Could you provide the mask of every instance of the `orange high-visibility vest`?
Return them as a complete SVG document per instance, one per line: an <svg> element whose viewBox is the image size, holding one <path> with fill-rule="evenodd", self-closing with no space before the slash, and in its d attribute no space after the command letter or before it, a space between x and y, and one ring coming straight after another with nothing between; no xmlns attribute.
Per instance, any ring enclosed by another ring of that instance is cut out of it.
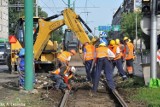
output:
<svg viewBox="0 0 160 107"><path fill-rule="evenodd" d="M109 46L111 51L116 55L116 51L119 46L117 45L113 45L115 46ZM119 55L114 58L114 60L120 59L122 55L121 52Z"/></svg>
<svg viewBox="0 0 160 107"><path fill-rule="evenodd" d="M68 57L72 56L71 55L71 53L66 51L63 51L62 53L58 55L58 59L63 62L67 62Z"/></svg>
<svg viewBox="0 0 160 107"><path fill-rule="evenodd" d="M83 48L87 49L86 50L86 54L85 59L86 61L94 59L94 46L90 44L89 44Z"/></svg>
<svg viewBox="0 0 160 107"><path fill-rule="evenodd" d="M101 47L96 48L96 57L99 58L108 57L108 48L107 47L103 47L99 46Z"/></svg>
<svg viewBox="0 0 160 107"><path fill-rule="evenodd" d="M129 60L134 58L134 52L133 54L134 48L134 47L132 43L128 42L127 43L125 46L124 51L124 55L126 60Z"/></svg>
<svg viewBox="0 0 160 107"><path fill-rule="evenodd" d="M68 65L66 69L64 72L65 77L69 78L68 79L72 78L72 75L73 77L71 70L70 72L70 67ZM60 73L60 68L56 69L57 70L50 72L53 74L59 75Z"/></svg>
<svg viewBox="0 0 160 107"><path fill-rule="evenodd" d="M52 74L56 74L56 75L60 74L60 68L56 69L56 70L51 72Z"/></svg>

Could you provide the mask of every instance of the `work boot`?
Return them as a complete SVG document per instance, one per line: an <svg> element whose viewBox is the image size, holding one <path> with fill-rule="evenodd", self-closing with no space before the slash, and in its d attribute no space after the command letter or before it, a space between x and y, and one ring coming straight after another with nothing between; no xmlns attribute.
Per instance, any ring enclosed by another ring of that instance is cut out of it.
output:
<svg viewBox="0 0 160 107"><path fill-rule="evenodd" d="M93 85L92 85L91 81L88 81L87 84L91 89Z"/></svg>
<svg viewBox="0 0 160 107"><path fill-rule="evenodd" d="M92 90L89 91L89 96L94 97L98 96L97 95L97 92L96 92Z"/></svg>
<svg viewBox="0 0 160 107"><path fill-rule="evenodd" d="M134 75L132 74L128 74L130 78L133 78Z"/></svg>
<svg viewBox="0 0 160 107"><path fill-rule="evenodd" d="M123 79L123 81L128 79L126 75L122 76Z"/></svg>

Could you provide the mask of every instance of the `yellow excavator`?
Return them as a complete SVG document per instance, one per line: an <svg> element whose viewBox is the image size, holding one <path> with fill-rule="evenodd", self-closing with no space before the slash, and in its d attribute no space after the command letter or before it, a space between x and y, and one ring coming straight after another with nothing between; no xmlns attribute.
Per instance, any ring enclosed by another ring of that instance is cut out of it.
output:
<svg viewBox="0 0 160 107"><path fill-rule="evenodd" d="M34 30L33 36L34 40L34 45L33 43L34 48L33 48L35 67L42 68L47 71L54 69L55 65L55 63L58 51L58 45L56 41L51 42L50 38L51 33L64 25L68 26L68 30L66 30L65 35L72 33L73 33L71 37L74 38L70 41L67 40L67 36L64 37L64 40L63 45L65 50L68 50L72 48L76 48L80 46L80 44L84 44L86 42L92 43L88 36L83 27L83 24L87 29L88 31L92 33L91 29L89 28L79 15L76 14L72 9L68 8L61 12L61 14L55 15L52 16L44 19L42 18L35 17L33 18L34 26L37 26L38 23L38 27ZM10 64L8 64L9 67L12 72L15 71L16 71L17 65L17 55L20 49L24 47L24 28L25 22L24 18L20 18L18 21L15 34L16 41L12 43L11 44L11 49ZM80 61L78 57L80 57L83 55L78 55L78 54L72 59L77 61L73 61L73 65L74 64L76 64L74 62L78 62L77 60L79 60ZM63 16L63 18L58 20L51 21L51 20L60 17L58 16ZM80 66L83 66L81 62ZM80 49L76 49L77 51ZM75 37L72 36L75 35Z"/></svg>

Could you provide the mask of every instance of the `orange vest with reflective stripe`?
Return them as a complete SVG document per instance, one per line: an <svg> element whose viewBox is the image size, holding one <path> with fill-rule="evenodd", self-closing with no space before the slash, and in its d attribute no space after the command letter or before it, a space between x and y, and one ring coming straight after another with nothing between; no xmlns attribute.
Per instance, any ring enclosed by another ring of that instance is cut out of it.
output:
<svg viewBox="0 0 160 107"><path fill-rule="evenodd" d="M129 60L134 58L134 52L133 54L134 48L134 47L132 43L128 42L127 43L125 46L124 51L124 55L126 60ZM128 47L128 51L127 49Z"/></svg>
<svg viewBox="0 0 160 107"><path fill-rule="evenodd" d="M99 46L101 47L96 48L96 57L99 58L108 57L108 49L109 48L105 47Z"/></svg>
<svg viewBox="0 0 160 107"><path fill-rule="evenodd" d="M85 59L86 61L94 59L94 46L90 44L89 44L83 48L87 49L86 50L86 54Z"/></svg>
<svg viewBox="0 0 160 107"><path fill-rule="evenodd" d="M63 62L67 62L68 57L72 56L71 55L71 53L66 51L62 51L64 52L60 52L62 53L58 55L58 59Z"/></svg>
<svg viewBox="0 0 160 107"><path fill-rule="evenodd" d="M56 74L56 75L60 74L60 68L56 69L56 70L51 72L52 74Z"/></svg>
<svg viewBox="0 0 160 107"><path fill-rule="evenodd" d="M67 68L64 72L65 77L67 77L69 79L73 76L71 70L70 72L70 67L67 66ZM60 68L56 69L57 70L50 72L53 74L59 75L60 73Z"/></svg>
<svg viewBox="0 0 160 107"><path fill-rule="evenodd" d="M114 61L115 60L120 59L122 54L120 53L117 57L116 53L117 55L116 51L119 46L117 45L113 45L115 46L109 46L109 48L115 55Z"/></svg>

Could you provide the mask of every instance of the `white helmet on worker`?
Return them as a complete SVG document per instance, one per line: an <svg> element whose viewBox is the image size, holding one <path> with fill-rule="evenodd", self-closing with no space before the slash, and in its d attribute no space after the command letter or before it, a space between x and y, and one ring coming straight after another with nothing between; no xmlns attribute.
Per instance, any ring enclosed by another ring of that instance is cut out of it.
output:
<svg viewBox="0 0 160 107"><path fill-rule="evenodd" d="M73 65L71 68L71 72L74 73L76 72L76 69Z"/></svg>

